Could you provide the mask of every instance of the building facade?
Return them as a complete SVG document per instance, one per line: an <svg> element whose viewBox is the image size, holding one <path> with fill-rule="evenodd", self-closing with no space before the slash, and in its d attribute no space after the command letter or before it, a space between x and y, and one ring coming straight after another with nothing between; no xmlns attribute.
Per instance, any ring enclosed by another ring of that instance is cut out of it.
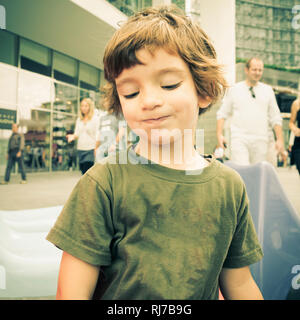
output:
<svg viewBox="0 0 300 320"><path fill-rule="evenodd" d="M300 4L298 0L236 0L236 58L237 62L236 69L236 80L240 81L244 79L244 73L245 61L254 56L260 57L264 61L265 67L264 73L262 81L272 86L275 92L277 100L283 119L283 125L286 149L288 146L290 131L288 125L290 117L290 111L292 102L300 95Z"/></svg>
<svg viewBox="0 0 300 320"><path fill-rule="evenodd" d="M11 133L11 123L17 120L25 138L24 162L27 172L61 170L68 170L73 146L68 144L66 140L66 134L74 131L80 100L84 97L90 97L94 100L97 109L101 108L101 98L99 89L103 83L102 63L101 59L106 42L117 27L117 22L128 19L126 15L106 1L88 1L83 8L80 1L60 0L45 0L41 1L31 0L24 1L14 0L1 0L0 5L5 14L5 24L0 30L0 175L4 175L8 139Z"/></svg>
<svg viewBox="0 0 300 320"><path fill-rule="evenodd" d="M235 0L235 78L234 82L238 82L245 79L244 69L246 60L254 56L260 57L264 61L265 67L262 81L272 86L283 118L283 126L286 149L288 146L290 131L288 125L290 114L291 104L300 94L300 4L298 0ZM199 126L205 129L205 150L210 153L216 145L216 115L219 105L215 105L209 113L203 115L199 120ZM201 20L201 16L203 9L201 11L201 1L194 0L194 9ZM229 127L227 122L227 140L230 141ZM216 31L224 29L216 27ZM228 50L226 44L222 47Z"/></svg>

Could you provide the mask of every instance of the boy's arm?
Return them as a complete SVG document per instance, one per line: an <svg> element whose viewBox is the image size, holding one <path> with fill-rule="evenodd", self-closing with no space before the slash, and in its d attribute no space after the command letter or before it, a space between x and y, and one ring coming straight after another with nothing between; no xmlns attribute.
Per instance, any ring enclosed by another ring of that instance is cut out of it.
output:
<svg viewBox="0 0 300 320"><path fill-rule="evenodd" d="M220 282L220 288L223 295L225 299L234 300L263 300L263 297L251 274L250 270L248 266L241 268L223 268L221 272L219 280Z"/></svg>
<svg viewBox="0 0 300 320"><path fill-rule="evenodd" d="M58 281L58 285L56 299L59 300L88 300L92 298L97 282L100 268L92 265L81 260L71 255L66 252L63 252L60 268Z"/></svg>

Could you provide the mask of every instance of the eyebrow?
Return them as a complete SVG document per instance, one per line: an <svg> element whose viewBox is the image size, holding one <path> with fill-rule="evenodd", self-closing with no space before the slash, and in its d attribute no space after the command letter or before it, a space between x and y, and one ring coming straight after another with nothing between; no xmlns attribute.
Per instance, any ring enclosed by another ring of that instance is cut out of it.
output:
<svg viewBox="0 0 300 320"><path fill-rule="evenodd" d="M167 68L160 69L157 73L158 76L161 76L169 73L180 74L184 74L185 72L184 70L176 67L165 67ZM135 78L133 77L127 77L119 81L116 81L116 86L120 86L127 83L135 82Z"/></svg>

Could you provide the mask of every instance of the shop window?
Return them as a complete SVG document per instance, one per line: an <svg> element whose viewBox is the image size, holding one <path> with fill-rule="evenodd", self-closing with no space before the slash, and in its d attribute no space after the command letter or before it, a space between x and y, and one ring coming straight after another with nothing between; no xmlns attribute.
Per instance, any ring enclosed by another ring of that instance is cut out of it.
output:
<svg viewBox="0 0 300 320"><path fill-rule="evenodd" d="M51 76L51 67L45 66L39 63L25 57L21 57L21 68L24 69L37 73L48 76Z"/></svg>
<svg viewBox="0 0 300 320"><path fill-rule="evenodd" d="M70 84L77 85L78 81L78 63L75 59L63 54L58 52L54 52L53 55L53 62L54 78L60 81L62 81Z"/></svg>
<svg viewBox="0 0 300 320"><path fill-rule="evenodd" d="M47 76L51 76L51 53L50 49L34 42L23 38L20 41L21 68L37 73L42 74Z"/></svg>
<svg viewBox="0 0 300 320"><path fill-rule="evenodd" d="M9 65L0 63L0 106L10 109L16 109L17 99L17 83L18 75L17 68L10 66Z"/></svg>
<svg viewBox="0 0 300 320"><path fill-rule="evenodd" d="M80 81L80 88L83 88L84 89L97 91L97 88L94 86L87 83L83 81Z"/></svg>
<svg viewBox="0 0 300 320"><path fill-rule="evenodd" d="M71 170L76 170L77 166L76 142L68 143L65 135L74 133L76 120L76 116L73 116L65 114L54 112L53 115L53 133L52 154L51 158L53 171L60 170L66 171Z"/></svg>
<svg viewBox="0 0 300 320"><path fill-rule="evenodd" d="M184 11L185 11L185 0L172 0L172 3L176 5L181 9Z"/></svg>
<svg viewBox="0 0 300 320"><path fill-rule="evenodd" d="M77 83L77 79L73 77L56 70L54 70L54 78L57 80L68 83L74 85L78 84Z"/></svg>
<svg viewBox="0 0 300 320"><path fill-rule="evenodd" d="M143 8L152 6L152 0L108 0L110 3L122 12L128 16L135 14L133 13Z"/></svg>
<svg viewBox="0 0 300 320"><path fill-rule="evenodd" d="M78 106L78 88L76 87L60 83L55 83L55 92L54 105L54 109L55 111L66 112L74 114L77 114Z"/></svg>
<svg viewBox="0 0 300 320"><path fill-rule="evenodd" d="M43 109L50 109L52 100L54 96L54 91L53 82L50 78L43 76L30 72L21 69L19 76L18 98L19 104L19 114L21 118L30 119L31 115L31 110L36 108Z"/></svg>
<svg viewBox="0 0 300 320"><path fill-rule="evenodd" d="M25 141L24 156L24 162L25 168L27 172L44 171L48 171L50 164L50 113L46 111L36 110L32 109L30 113L30 118L20 118L19 122L24 134Z"/></svg>
<svg viewBox="0 0 300 320"><path fill-rule="evenodd" d="M80 87L89 90L93 90L97 91L98 88L100 84L100 69L98 69L90 65L80 62L79 69L79 81Z"/></svg>
<svg viewBox="0 0 300 320"><path fill-rule="evenodd" d="M0 62L1 62L15 66L17 66L17 43L18 37L4 30L0 30L0 41L1 45L0 56Z"/></svg>

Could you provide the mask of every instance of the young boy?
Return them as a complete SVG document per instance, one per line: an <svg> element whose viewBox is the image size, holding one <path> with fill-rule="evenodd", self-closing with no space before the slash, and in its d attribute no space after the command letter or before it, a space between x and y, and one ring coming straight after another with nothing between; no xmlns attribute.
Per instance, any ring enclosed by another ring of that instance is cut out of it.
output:
<svg viewBox="0 0 300 320"><path fill-rule="evenodd" d="M200 156L193 147L195 140L184 137L188 131L195 135L198 112L206 109L222 95L226 84L216 60L215 52L208 38L201 29L173 7L146 9L130 18L115 34L108 44L104 56L105 77L107 81L106 101L116 113L122 112L130 128L139 135L138 143L117 155L116 164L112 156L88 171L79 181L47 239L63 250L58 283L57 299L218 299L219 285L226 299L262 299L262 295L251 276L248 266L261 259L262 254L248 209L248 201L245 187L239 175L213 158ZM162 154L169 154L168 162Z"/></svg>

